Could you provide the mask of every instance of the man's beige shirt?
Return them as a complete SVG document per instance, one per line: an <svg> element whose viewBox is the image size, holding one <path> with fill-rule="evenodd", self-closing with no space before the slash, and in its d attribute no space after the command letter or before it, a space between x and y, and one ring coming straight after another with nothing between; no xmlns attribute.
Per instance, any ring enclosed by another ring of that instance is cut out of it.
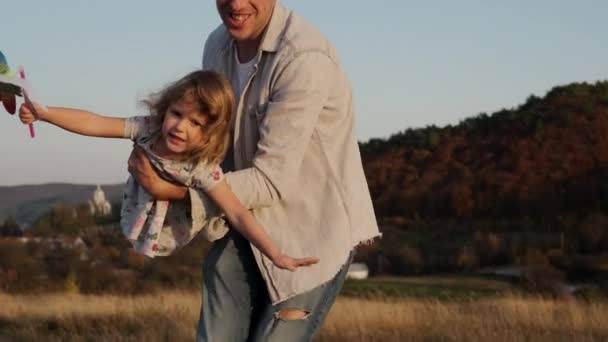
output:
<svg viewBox="0 0 608 342"><path fill-rule="evenodd" d="M235 172L226 173L226 178L232 189L245 206L253 210L254 215L284 252L294 257L315 256L321 259L317 265L292 272L277 268L252 245L254 254L274 304L312 289L332 279L344 264L355 246L380 235L361 161L355 129L354 107L350 82L340 64L334 47L323 34L300 17L277 2L267 30L262 40L253 73L239 98L233 122L234 128L232 154ZM234 81L236 71L234 42L223 25L208 36L203 55L203 68L214 70ZM192 201L205 209L195 214L214 216L218 211L202 193L190 197Z"/></svg>

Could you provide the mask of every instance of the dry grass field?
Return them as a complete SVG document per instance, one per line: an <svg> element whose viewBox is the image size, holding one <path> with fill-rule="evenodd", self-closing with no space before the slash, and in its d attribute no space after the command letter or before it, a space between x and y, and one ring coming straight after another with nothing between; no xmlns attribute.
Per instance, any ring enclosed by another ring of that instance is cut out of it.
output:
<svg viewBox="0 0 608 342"><path fill-rule="evenodd" d="M563 302L534 298L525 298L513 295L496 298L452 302L417 299L363 299L339 298L319 336L317 341L562 341L608 341L608 303ZM0 341L192 341L199 308L200 299L198 293L168 292L161 295L150 295L139 297L64 295L14 296L0 294Z"/></svg>

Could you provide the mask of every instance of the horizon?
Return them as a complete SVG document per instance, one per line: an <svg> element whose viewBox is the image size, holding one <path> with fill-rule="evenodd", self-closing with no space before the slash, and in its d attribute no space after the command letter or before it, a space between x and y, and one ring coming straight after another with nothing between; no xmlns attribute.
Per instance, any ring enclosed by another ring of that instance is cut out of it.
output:
<svg viewBox="0 0 608 342"><path fill-rule="evenodd" d="M111 186L124 185L126 181L126 177L124 181L107 182L103 183L86 181L86 180L77 182L63 181L54 181L35 183L29 183L6 185L0 184L0 188L36 186L57 185L95 186L106 187ZM531 94L543 99L545 98L548 92L558 87L570 86L577 84L587 84L591 86L595 86L599 83L608 83L608 79L600 80L593 82L575 82L561 85L557 85L551 88L544 93L539 95ZM464 120L471 118L483 113L477 113L477 114L466 117L460 120L459 122L454 124L448 123L444 125L437 125L431 124L424 126L406 128L415 130L424 129L430 126L434 126L441 130L450 126L454 127L460 125ZM506 107L489 112L482 112L490 117L502 110L515 110L526 102L525 98L522 102L510 107ZM364 141L359 139L359 144L365 144L374 139L380 139L386 141L396 134L403 133L406 129L395 132L386 137L372 137Z"/></svg>
<svg viewBox="0 0 608 342"><path fill-rule="evenodd" d="M608 9L608 3L597 0L577 2L541 0L533 2L488 3L476 0L447 4L437 1L423 3L386 1L381 4L367 3L348 6L341 2L283 0L284 4L321 29L336 46L354 89L359 140L364 142L374 138L386 138L410 128L453 125L469 117L517 107L531 95L542 97L553 87L583 82L593 83L607 79L608 46L600 43L608 25L602 16ZM88 109L103 114L130 116L138 113L137 101L179 75L199 67L204 37L220 23L214 3L203 1L184 1L178 6L160 1L122 3L114 0L92 5L66 0L51 3L16 2L10 5L10 13L27 13L28 21L44 23L44 30L23 23L22 16L7 16L0 24L0 31L9 32L20 26L20 35L9 35L0 47L13 70L24 64L31 82L42 103ZM76 136L44 123L36 123L37 138L30 140L26 128L16 118L0 113L0 133L4 138L0 153L4 160L0 186L55 183L84 184L120 184L127 178L126 163L132 142Z"/></svg>

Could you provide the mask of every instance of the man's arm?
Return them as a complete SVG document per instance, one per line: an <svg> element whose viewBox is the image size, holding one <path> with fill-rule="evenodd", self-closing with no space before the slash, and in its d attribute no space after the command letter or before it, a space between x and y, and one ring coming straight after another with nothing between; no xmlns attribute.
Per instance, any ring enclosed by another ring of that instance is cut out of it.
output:
<svg viewBox="0 0 608 342"><path fill-rule="evenodd" d="M257 145L257 151L253 161L253 167L226 174L226 179L237 196L246 207L251 208L273 205L277 200L289 198L293 194L289 192L294 188L290 183L294 181L310 141L319 116L328 98L337 66L328 56L319 52L307 52L296 57L281 71L275 83L263 118L259 128L260 138Z"/></svg>
<svg viewBox="0 0 608 342"><path fill-rule="evenodd" d="M313 133L314 127L326 101L337 66L326 55L316 52L309 52L298 56L287 65L280 73L273 88L264 117L259 127L260 139L257 146L257 151L253 161L253 167L226 174L226 179L232 190L245 207L252 208L273 205L277 200L290 197L290 183L297 173ZM144 172L131 172L140 185L155 197L170 200L184 200L188 195L187 189L178 187L152 174L155 170L146 168L132 167ZM201 196L206 195L201 191L196 191ZM142 162L137 158L136 164Z"/></svg>
<svg viewBox="0 0 608 342"><path fill-rule="evenodd" d="M189 199L189 195L188 188L184 186L172 183L160 177L151 164L146 154L142 148L136 145L135 144L128 161L128 172L134 177L138 184L144 188L151 196L158 200L185 200Z"/></svg>

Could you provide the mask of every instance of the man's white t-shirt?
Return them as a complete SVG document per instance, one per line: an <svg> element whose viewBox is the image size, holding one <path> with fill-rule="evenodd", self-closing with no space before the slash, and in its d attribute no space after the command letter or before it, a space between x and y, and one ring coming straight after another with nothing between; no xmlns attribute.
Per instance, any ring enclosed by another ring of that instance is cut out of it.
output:
<svg viewBox="0 0 608 342"><path fill-rule="evenodd" d="M236 68L236 72L233 76L232 82L235 99L235 106L238 106L243 91L254 69L255 61L258 59L257 56L248 61L244 63L241 63L238 58L238 51L235 44L235 57L234 61ZM233 154L234 152L232 144L230 144L224 161L222 164L224 171L234 171L234 161Z"/></svg>
<svg viewBox="0 0 608 342"><path fill-rule="evenodd" d="M253 72L255 61L258 59L255 57L245 63L241 63L238 58L238 52L235 44L235 54L236 71L237 69L235 84L236 88L234 89L235 93L235 98L238 103L240 96L241 96L246 84L250 77Z"/></svg>

